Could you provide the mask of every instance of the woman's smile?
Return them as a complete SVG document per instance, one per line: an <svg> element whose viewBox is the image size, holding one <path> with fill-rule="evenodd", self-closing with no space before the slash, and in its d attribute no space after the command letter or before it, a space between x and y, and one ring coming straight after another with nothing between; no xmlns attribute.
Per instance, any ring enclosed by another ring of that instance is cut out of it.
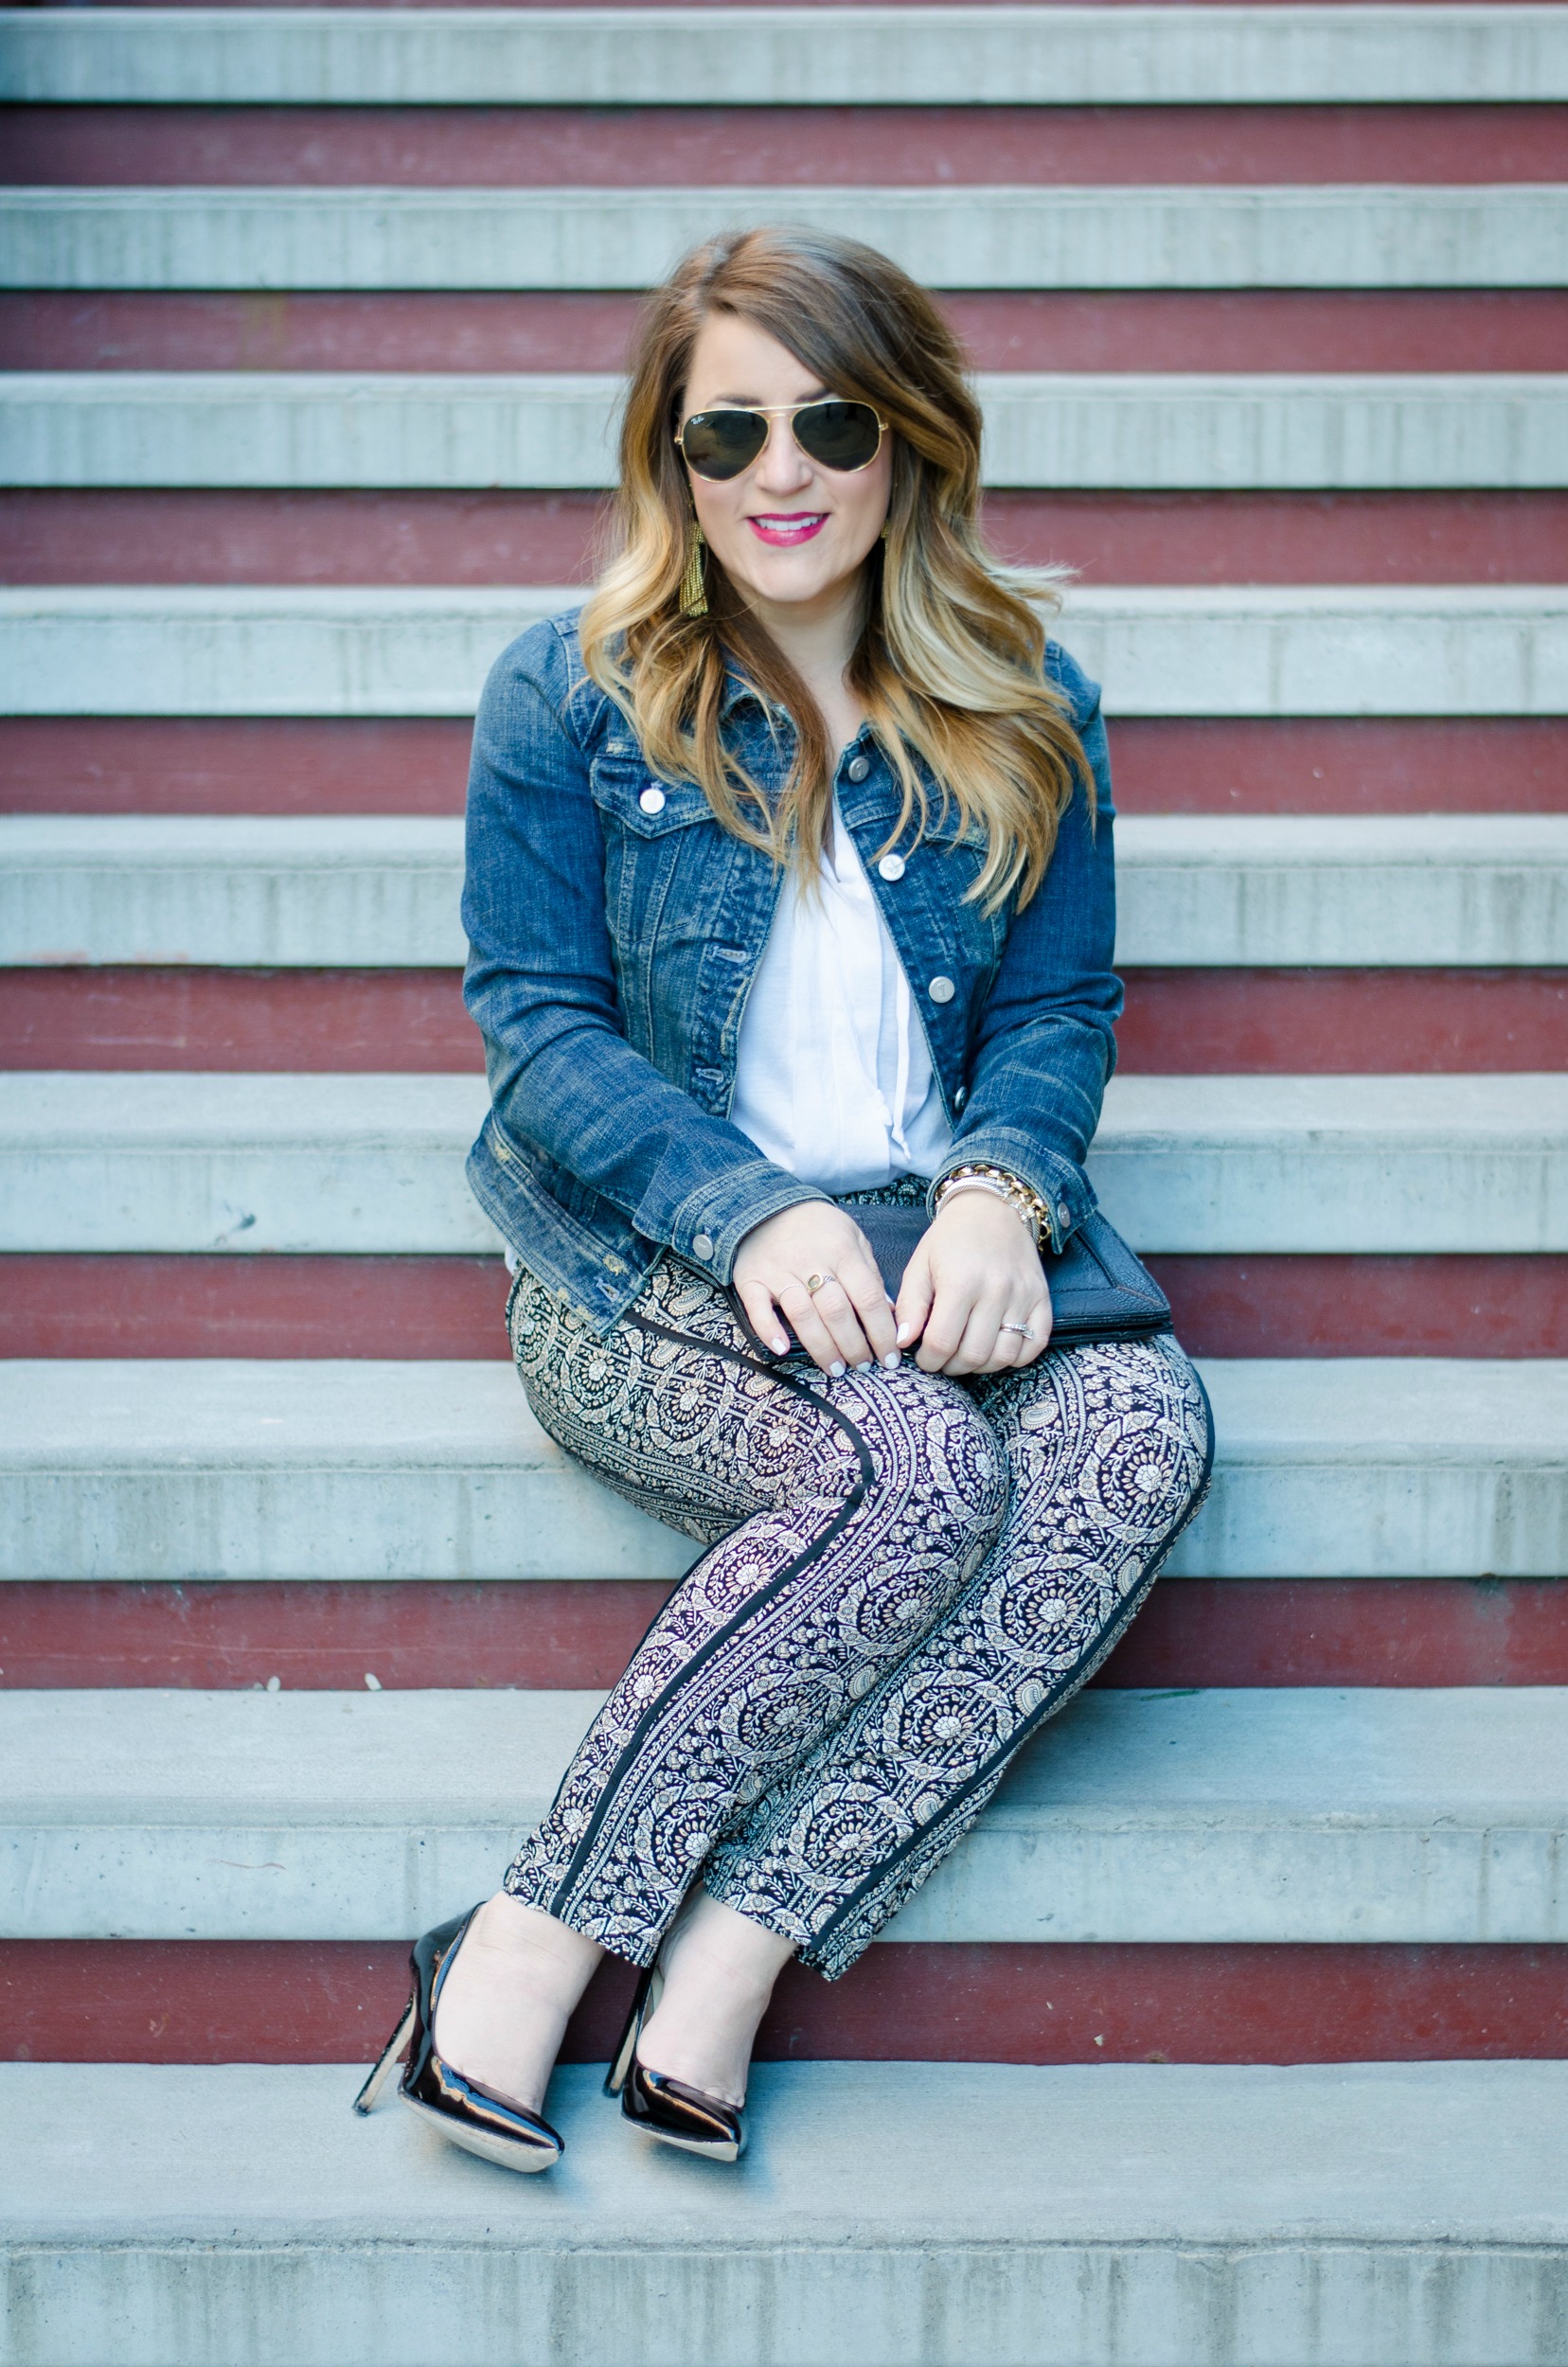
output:
<svg viewBox="0 0 1568 2367"><path fill-rule="evenodd" d="M826 523L827 512L807 511L798 513L766 513L750 515L746 521L759 540L773 546L790 547L808 542L815 536Z"/></svg>

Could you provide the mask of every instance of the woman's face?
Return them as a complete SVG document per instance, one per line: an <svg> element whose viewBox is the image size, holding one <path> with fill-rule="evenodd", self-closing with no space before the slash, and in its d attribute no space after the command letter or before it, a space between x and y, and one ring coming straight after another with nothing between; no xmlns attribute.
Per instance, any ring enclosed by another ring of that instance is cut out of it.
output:
<svg viewBox="0 0 1568 2367"><path fill-rule="evenodd" d="M802 621L840 605L879 537L888 510L891 483L891 436L885 436L874 462L857 472L834 472L811 460L796 444L789 419L774 418L767 443L756 462L736 478L716 483L687 472L696 515L705 538L737 590L759 613L775 607ZM702 410L728 407L768 408L807 402L845 391L825 385L781 344L754 325L731 314L714 314L700 329L679 413L682 420Z"/></svg>

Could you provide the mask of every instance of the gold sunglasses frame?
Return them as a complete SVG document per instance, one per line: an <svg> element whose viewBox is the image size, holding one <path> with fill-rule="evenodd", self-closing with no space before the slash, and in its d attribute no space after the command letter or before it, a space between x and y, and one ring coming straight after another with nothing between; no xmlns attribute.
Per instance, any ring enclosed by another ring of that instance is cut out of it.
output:
<svg viewBox="0 0 1568 2367"><path fill-rule="evenodd" d="M793 419L804 411L819 408L830 402L852 401L871 411L880 428L877 446L866 461L852 469L837 469L818 459L795 439L797 448L813 467L825 469L833 475L861 473L878 459L890 424L873 405L859 399L826 396L790 406L763 406L734 403L709 405L706 411L738 412L771 421L778 417ZM704 410L689 414L677 429L673 439L686 466L700 477L704 474L686 456L683 441L686 428L694 418L707 415ZM756 456L731 478L703 478L705 483L732 483L749 468L757 465L767 450L767 436Z"/></svg>

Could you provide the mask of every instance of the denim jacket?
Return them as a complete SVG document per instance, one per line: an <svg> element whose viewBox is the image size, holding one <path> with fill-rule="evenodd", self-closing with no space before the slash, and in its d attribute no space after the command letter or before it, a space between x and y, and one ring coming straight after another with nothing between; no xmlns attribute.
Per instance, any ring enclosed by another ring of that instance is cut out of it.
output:
<svg viewBox="0 0 1568 2367"><path fill-rule="evenodd" d="M465 999L485 1038L491 1108L468 1162L474 1195L525 1266L606 1329L628 1308L662 1246L725 1284L742 1236L788 1204L826 1196L765 1158L729 1118L741 1019L782 885L776 863L721 828L698 785L652 774L622 714L583 670L574 613L533 626L504 652L490 675L477 718L468 799ZM1064 691L1097 784L1095 822L1080 784L1063 819L1044 884L1020 914L966 900L984 851L935 792L923 833L910 824L892 848L903 864L879 869L900 804L896 779L868 728L839 757L835 789L914 993L954 1140L941 1169L986 1160L1024 1176L1044 1199L1058 1248L1095 1203L1082 1166L1114 1058L1113 810L1098 690L1054 643L1047 671ZM722 725L766 795L783 787L793 748L790 721L732 674Z"/></svg>

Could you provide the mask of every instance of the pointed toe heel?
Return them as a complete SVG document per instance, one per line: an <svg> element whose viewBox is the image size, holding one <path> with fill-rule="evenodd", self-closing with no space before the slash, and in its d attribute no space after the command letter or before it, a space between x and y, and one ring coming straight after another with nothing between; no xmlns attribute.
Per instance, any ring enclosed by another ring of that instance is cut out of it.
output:
<svg viewBox="0 0 1568 2367"><path fill-rule="evenodd" d="M647 2134L671 2146L715 2161L735 2162L747 2148L743 2109L645 2067L637 2058L637 2044L644 2025L662 1990L662 1977L656 1966L643 1972L622 2037L605 2081L605 2093L620 2097L623 2117Z"/></svg>
<svg viewBox="0 0 1568 2367"><path fill-rule="evenodd" d="M409 2056L398 2089L399 2096L455 2145L495 2163L522 2173L536 2173L552 2167L565 2150L560 2134L543 2118L463 2075L439 2056L434 2044L435 2012L444 1979L478 1908L424 1934L414 1946L410 1961L414 1993L390 2039L355 2099L353 2110L364 2115L373 2110L405 2046Z"/></svg>

